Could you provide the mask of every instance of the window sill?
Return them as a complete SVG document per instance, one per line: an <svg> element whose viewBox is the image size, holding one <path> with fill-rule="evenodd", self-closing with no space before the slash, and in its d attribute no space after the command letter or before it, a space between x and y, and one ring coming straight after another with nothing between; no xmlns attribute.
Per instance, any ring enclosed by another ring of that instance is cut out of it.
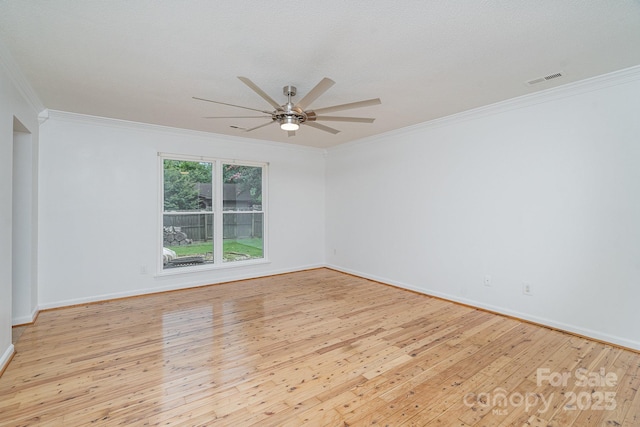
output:
<svg viewBox="0 0 640 427"><path fill-rule="evenodd" d="M210 271L221 270L245 267L271 263L268 259L263 258L261 259L256 259L244 261L237 261L218 264L209 264L197 266L181 267L177 267L168 269L164 269L156 273L155 277L162 277L193 273L198 273Z"/></svg>

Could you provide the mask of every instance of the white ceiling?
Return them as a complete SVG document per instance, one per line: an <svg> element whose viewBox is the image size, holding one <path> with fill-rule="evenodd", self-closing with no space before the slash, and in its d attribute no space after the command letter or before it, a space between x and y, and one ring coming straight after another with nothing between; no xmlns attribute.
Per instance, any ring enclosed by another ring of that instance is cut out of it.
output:
<svg viewBox="0 0 640 427"><path fill-rule="evenodd" d="M0 0L0 37L47 108L98 116L320 147L327 147L640 64L640 2L636 0L325 0L316 2L253 0L236 1L186 0ZM272 109L265 101L235 77L245 75L278 101L286 102L281 87L290 84L298 87L299 99L325 76L337 83L311 105L311 109L379 97L383 104L331 114L377 118L373 124L322 122L342 131L335 135L304 126L291 138L275 124L247 133L229 126L248 128L263 123L262 119L206 119L202 116L252 115L246 110L193 100L192 95L259 109ZM564 77L531 86L525 82L561 71Z"/></svg>

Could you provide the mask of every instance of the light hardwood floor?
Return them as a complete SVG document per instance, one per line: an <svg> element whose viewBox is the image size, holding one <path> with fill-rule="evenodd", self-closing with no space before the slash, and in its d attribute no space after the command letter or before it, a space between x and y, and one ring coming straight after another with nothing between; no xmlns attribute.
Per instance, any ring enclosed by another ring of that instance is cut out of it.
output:
<svg viewBox="0 0 640 427"><path fill-rule="evenodd" d="M42 312L34 325L27 326L16 344L16 355L0 380L0 426L44 425L49 426L123 425L222 426L431 426L640 426L640 354L329 270L320 269L297 273ZM563 386L562 373L570 376Z"/></svg>

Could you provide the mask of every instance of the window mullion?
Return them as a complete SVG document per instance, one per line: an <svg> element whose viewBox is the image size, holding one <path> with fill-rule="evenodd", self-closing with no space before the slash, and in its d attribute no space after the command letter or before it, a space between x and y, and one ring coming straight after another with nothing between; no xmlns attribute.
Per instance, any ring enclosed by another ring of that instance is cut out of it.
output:
<svg viewBox="0 0 640 427"><path fill-rule="evenodd" d="M218 160L214 162L213 175L213 180L215 191L214 214L215 231L214 246L214 264L220 264L223 262L223 238L224 240L223 232L224 232L222 211L223 209L223 178L221 162Z"/></svg>

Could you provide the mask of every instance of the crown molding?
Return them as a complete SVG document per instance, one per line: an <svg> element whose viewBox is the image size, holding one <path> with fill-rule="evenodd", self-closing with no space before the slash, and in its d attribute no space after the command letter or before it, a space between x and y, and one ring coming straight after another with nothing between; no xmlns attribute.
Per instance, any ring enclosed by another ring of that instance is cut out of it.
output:
<svg viewBox="0 0 640 427"><path fill-rule="evenodd" d="M39 114L45 110L45 106L44 105L18 65L8 48L0 41L0 65L4 68L12 82L19 92L36 114Z"/></svg>
<svg viewBox="0 0 640 427"><path fill-rule="evenodd" d="M550 102L574 96L640 80L640 65L559 86L480 107L410 126L331 147L327 149L329 153L377 142L381 142L404 135L412 134L432 128L453 125L466 121L515 110L522 108Z"/></svg>
<svg viewBox="0 0 640 427"><path fill-rule="evenodd" d="M44 124L49 118L49 110L47 109L43 109L38 115L38 120L40 125Z"/></svg>
<svg viewBox="0 0 640 427"><path fill-rule="evenodd" d="M82 114L49 109L39 117L42 123L50 119L54 120L114 128L153 133L171 134L183 137L187 136L192 138L203 139L209 141L213 138L223 141L255 145L266 146L291 151L323 154L326 150L323 148L304 146L279 142L262 140L195 130L138 122Z"/></svg>

